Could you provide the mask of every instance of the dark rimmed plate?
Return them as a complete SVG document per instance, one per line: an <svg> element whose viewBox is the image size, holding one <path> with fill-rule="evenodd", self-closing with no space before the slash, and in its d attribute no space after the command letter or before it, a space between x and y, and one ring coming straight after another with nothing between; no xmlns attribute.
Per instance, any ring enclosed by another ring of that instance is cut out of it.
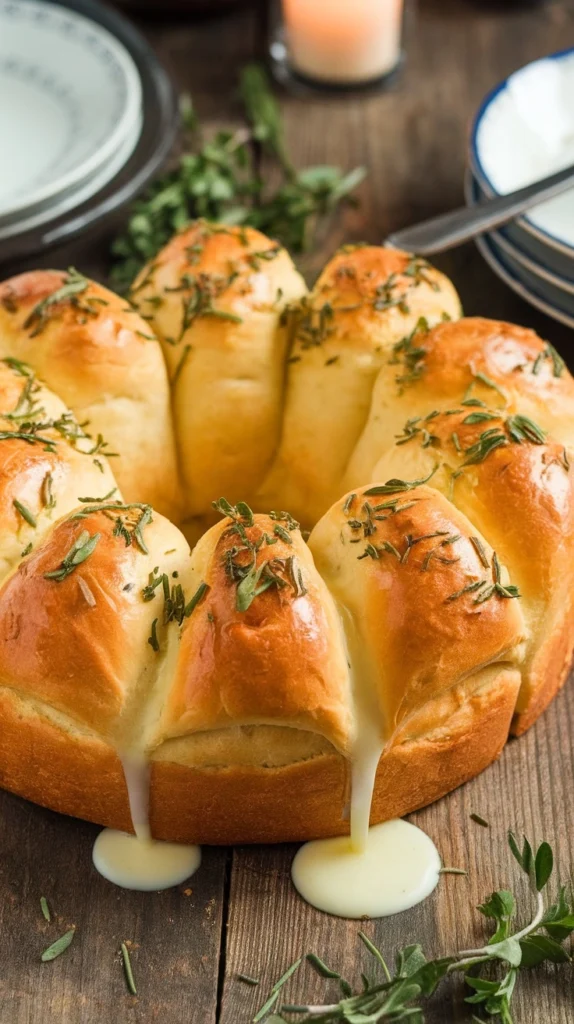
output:
<svg viewBox="0 0 574 1024"><path fill-rule="evenodd" d="M174 87L151 47L134 26L118 13L102 5L96 0L51 0L59 5L78 11L109 30L119 39L129 52L137 67L141 79L143 99L143 127L137 146L120 172L100 191L78 206L33 229L0 242L0 262L18 261L65 243L78 235L102 229L118 211L132 200L152 179L166 159L174 142L179 122L177 98Z"/></svg>

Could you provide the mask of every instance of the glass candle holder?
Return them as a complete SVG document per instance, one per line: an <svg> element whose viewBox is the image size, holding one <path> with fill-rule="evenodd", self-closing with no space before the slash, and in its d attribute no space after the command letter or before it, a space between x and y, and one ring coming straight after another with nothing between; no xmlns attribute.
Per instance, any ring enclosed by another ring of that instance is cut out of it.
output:
<svg viewBox="0 0 574 1024"><path fill-rule="evenodd" d="M274 73L283 83L304 84L318 88L342 90L384 84L401 64L404 0L278 0L270 52Z"/></svg>

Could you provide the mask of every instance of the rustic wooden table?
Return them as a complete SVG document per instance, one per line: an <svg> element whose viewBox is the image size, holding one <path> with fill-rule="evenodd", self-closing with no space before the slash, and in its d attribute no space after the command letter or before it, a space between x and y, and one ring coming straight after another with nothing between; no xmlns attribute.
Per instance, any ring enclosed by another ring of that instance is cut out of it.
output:
<svg viewBox="0 0 574 1024"><path fill-rule="evenodd" d="M91 848L98 828L56 815L8 795L0 793L0 1021L4 1024L152 1024L247 1024L284 968L303 952L313 950L355 981L369 958L357 939L358 924L328 917L304 905L290 885L289 872L294 848L205 849L202 867L187 886L161 894L136 894L114 888L91 869ZM340 241L361 238L378 241L392 229L460 204L469 120L484 92L526 60L574 44L574 4L560 2L495 10L492 4L454 0L421 0L408 21L406 66L393 89L383 94L317 99L283 98L288 141L297 163L365 164L369 170L358 210L347 210L307 268L311 275ZM412 818L434 838L446 863L466 867L468 876L445 876L430 900L402 916L362 925L391 958L396 947L417 940L433 955L475 944L482 934L480 916L472 908L494 888L512 886L515 877L504 837L508 826L554 846L562 879L572 875L574 688L566 688L534 728L520 740L510 742L499 762L471 783ZM238 117L233 93L239 66L253 56L258 36L254 15L245 12L195 25L154 23L143 26L180 87L192 93L202 119L213 126ZM468 313L502 317L535 327L574 361L570 332L532 310L497 281L471 244L437 261L454 279ZM521 979L515 999L516 1024L565 1024L574 1020L574 977L569 967L538 971ZM107 243L79 243L43 258L43 265L74 264L97 277L105 276ZM457 982L444 984L427 1010L430 1024L471 1020ZM307 965L286 985L285 998L320 1000L336 991ZM74 943L65 955L49 965L40 963L39 952L71 924L78 926ZM139 996L127 993L118 953L120 942L129 941ZM39 896L47 896L56 920L47 925L40 913ZM257 989L238 981L238 971L261 978ZM472 810L491 822L486 829L468 819Z"/></svg>

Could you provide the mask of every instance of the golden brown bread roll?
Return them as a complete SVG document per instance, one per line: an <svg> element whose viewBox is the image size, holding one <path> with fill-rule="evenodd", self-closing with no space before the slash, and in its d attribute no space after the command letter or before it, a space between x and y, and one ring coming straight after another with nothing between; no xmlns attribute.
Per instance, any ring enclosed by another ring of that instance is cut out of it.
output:
<svg viewBox="0 0 574 1024"><path fill-rule="evenodd" d="M254 229L211 225L201 220L175 237L135 281L131 297L161 339L171 381L187 516L206 516L213 521L211 502L223 493L233 502L251 499L269 465L279 437L288 332L281 315L287 305L303 297L307 289L286 251Z"/></svg>
<svg viewBox="0 0 574 1024"><path fill-rule="evenodd" d="M496 556L481 537L475 537L476 529L441 493L427 486L408 488L386 483L361 488L338 501L315 527L308 542L318 569L344 612L349 652L359 677L355 687L370 687L376 695L384 736L391 737L422 707L494 662L519 663L521 642L527 633L520 606L503 568L497 569ZM485 599L498 570L502 584Z"/></svg>
<svg viewBox="0 0 574 1024"><path fill-rule="evenodd" d="M419 332L413 342L419 354L420 371L407 383L396 384L394 363L382 367L374 389L369 419L346 474L346 485L402 474L409 480L427 476L438 465L430 483L448 495L495 547L519 588L530 637L512 731L519 733L532 724L566 678L574 643L572 623L572 584L560 567L572 561L574 538L574 494L568 453L574 438L574 382L557 354L531 331L503 323L474 318Z"/></svg>
<svg viewBox="0 0 574 1024"><path fill-rule="evenodd" d="M258 507L284 507L310 528L340 494L344 470L368 417L372 389L378 370L390 359L393 346L410 333L423 315L430 324L460 316L460 301L450 281L425 262L400 251L371 246L348 246L339 251L322 272L309 298L303 303L295 317L294 339L288 366L281 444L273 466L257 497Z"/></svg>
<svg viewBox="0 0 574 1024"><path fill-rule="evenodd" d="M245 515L212 528L195 547L192 559L193 589L203 583L209 587L201 615L193 615L184 633L170 697L160 727L166 729L165 737L262 724L282 727L286 745L296 732L318 733L337 749L348 753L353 729L349 673L341 628L330 593L314 567L312 555L291 519Z"/></svg>
<svg viewBox="0 0 574 1024"><path fill-rule="evenodd" d="M10 358L0 361L0 579L41 541L55 520L76 507L82 499L106 495L117 497L119 492L105 456L94 454L94 440L85 436L75 418L60 400L37 381L30 367L19 361Z"/></svg>
<svg viewBox="0 0 574 1024"><path fill-rule="evenodd" d="M78 293L58 298L62 276L23 275L0 290L0 392L0 785L59 810L125 829L131 825L122 758L149 758L151 828L156 837L207 842L283 841L338 834L349 829L345 816L351 776L370 720L384 741L370 817L375 822L425 805L477 773L499 754L511 728L520 733L534 721L562 683L572 653L572 559L574 506L570 471L574 383L557 354L531 331L484 319L458 320L458 300L450 283L420 260L374 247L349 247L332 260L309 299L286 253L256 232L198 224L177 236L140 278L132 295L145 320L98 286L80 280ZM191 554L181 533L146 504L152 488L162 508L173 507L179 490L160 347L137 333L158 334L170 373L185 511L199 529L222 513L226 518L205 533ZM98 432L108 412L122 456L107 463L98 440L85 437L61 397ZM46 390L14 357L28 359L59 397ZM255 514L241 499L256 493L270 515ZM292 515L314 528L307 546Z"/></svg>
<svg viewBox="0 0 574 1024"><path fill-rule="evenodd" d="M164 658L158 659L148 640L152 635L153 620L159 618L154 631L159 645L170 635L152 601L142 601L142 593L159 561L170 578L189 558L189 548L178 530L155 512L148 523L150 506L133 507L107 502L81 507L55 525L44 543L24 560L3 586L0 601L0 677L5 685L26 694L33 703L68 716L69 722L99 733L122 750L129 750L142 728Z"/></svg>
<svg viewBox="0 0 574 1024"><path fill-rule="evenodd" d="M74 413L104 454L114 453L114 473L126 498L151 502L159 510L178 519L180 512L180 498L166 369L159 346L146 322L123 299L71 269L67 274L47 270L24 273L0 285L0 357L12 357L26 362Z"/></svg>

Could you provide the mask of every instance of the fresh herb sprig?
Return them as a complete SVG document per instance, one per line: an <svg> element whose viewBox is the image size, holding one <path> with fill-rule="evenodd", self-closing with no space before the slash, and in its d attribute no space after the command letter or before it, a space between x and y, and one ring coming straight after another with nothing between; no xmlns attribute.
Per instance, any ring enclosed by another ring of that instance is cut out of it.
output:
<svg viewBox="0 0 574 1024"><path fill-rule="evenodd" d="M470 993L465 999L480 1016L473 1017L474 1021L498 1019L503 1024L512 1024L511 1001L513 992L522 970L548 962L557 964L569 962L572 958L563 944L574 930L574 905L565 888L561 888L555 902L548 905L544 896L553 868L553 852L545 841L534 851L526 838L520 846L512 832L507 839L515 860L528 878L530 891L535 901L535 911L528 924L520 928L513 925L518 901L508 889L494 892L477 908L488 921L494 923L494 931L485 945L428 961L420 944L409 945L398 952L393 973L389 970L381 952L362 932L357 933L373 957L377 979L363 975L362 990L356 994L343 978L312 953L307 958L323 977L338 980L344 996L339 1002L322 1005L285 1004L270 1018L265 1015L277 1005L280 987L300 966L300 958L272 988L270 996L253 1020L277 1023L297 1020L298 1024L396 1024L407 1020L412 1024L425 1024L423 999L432 996L443 979L456 972L462 973Z"/></svg>
<svg viewBox="0 0 574 1024"><path fill-rule="evenodd" d="M251 63L243 69L240 80L240 93L249 127L234 131L221 131L207 141L202 138L197 119L189 107L186 122L188 151L184 153L175 169L159 179L134 206L125 230L113 243L112 254L115 259L110 278L117 291L126 292L144 264L151 260L176 232L198 217L229 224L250 225L277 239L295 253L309 248L317 222L348 198L365 175L364 169L356 168L347 174L332 166L309 167L299 171L294 169L286 149L280 110L263 67ZM266 191L260 165L261 152L276 163L280 182L275 191Z"/></svg>

